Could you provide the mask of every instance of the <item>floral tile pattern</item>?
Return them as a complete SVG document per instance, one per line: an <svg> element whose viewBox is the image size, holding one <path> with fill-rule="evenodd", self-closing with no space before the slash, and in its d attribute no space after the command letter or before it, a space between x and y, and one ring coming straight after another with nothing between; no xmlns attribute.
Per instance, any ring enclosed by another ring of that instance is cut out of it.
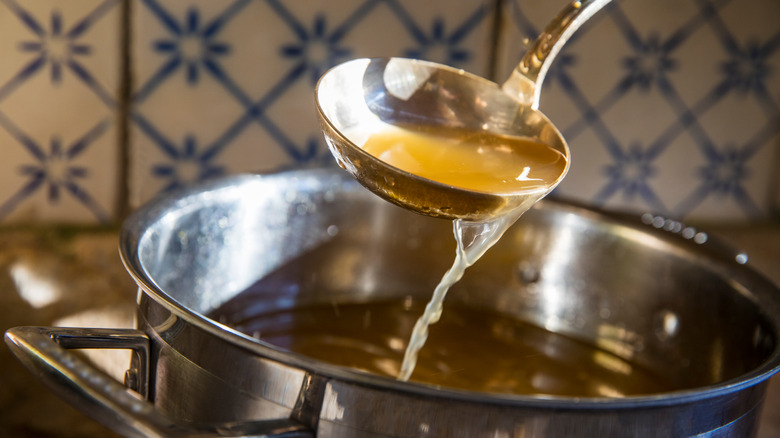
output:
<svg viewBox="0 0 780 438"><path fill-rule="evenodd" d="M131 203L135 206L159 192L221 174L249 171L273 171L293 167L334 165L320 132L314 109L313 90L319 76L332 66L353 57L394 55L434 59L485 75L489 71L494 2L463 0L447 3L398 0L354 0L298 2L281 0L214 2L202 1L146 0L135 3L132 12L132 51L134 83L131 116Z"/></svg>
<svg viewBox="0 0 780 438"><path fill-rule="evenodd" d="M319 76L331 66L351 58L371 56L405 56L440 61L501 82L518 61L526 46L562 7L566 0L313 0L304 2L291 0L0 0L0 224L32 221L102 223L122 220L122 213L160 193L212 177L236 172L268 172L292 168L335 165L320 134L314 111L313 88ZM608 207L648 211L683 219L723 221L765 220L780 211L780 4L776 0L615 0L574 36L557 59L543 86L542 108L572 143L573 169L556 193Z"/></svg>
<svg viewBox="0 0 780 438"><path fill-rule="evenodd" d="M0 148L3 158L0 164L0 222L20 222L32 220L78 222L108 222L115 218L120 187L119 106L121 59L119 24L122 16L121 2L117 0L94 0L61 3L53 1L21 2L17 0L0 0Z"/></svg>
<svg viewBox="0 0 780 438"><path fill-rule="evenodd" d="M542 91L541 108L559 127L572 146L572 170L558 190L559 194L615 208L645 210L681 218L730 221L761 218L770 214L778 187L777 166L780 149L780 2L760 0L659 0L652 2L620 0L609 5L571 39L552 67ZM540 0L510 0L504 4L505 27L503 52L498 71L507 75L525 49L514 41L536 37L545 18L555 14L555 6Z"/></svg>

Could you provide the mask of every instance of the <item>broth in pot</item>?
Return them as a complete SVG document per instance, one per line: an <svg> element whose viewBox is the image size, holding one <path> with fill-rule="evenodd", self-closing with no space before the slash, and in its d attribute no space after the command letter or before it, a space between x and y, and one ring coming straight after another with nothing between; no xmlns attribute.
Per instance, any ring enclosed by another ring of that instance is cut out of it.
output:
<svg viewBox="0 0 780 438"><path fill-rule="evenodd" d="M524 395L547 395L581 397L620 397L659 393L682 388L664 379L662 375L588 343L555 333L506 315L457 303L446 306L439 323L431 327L425 347L420 350L418 361L410 380L431 385L478 392ZM256 303L251 288L215 310L210 317L246 334L295 353L333 364L391 377L398 375L413 326L423 310L424 303L411 299L357 303L336 303L305 306L268 312Z"/></svg>

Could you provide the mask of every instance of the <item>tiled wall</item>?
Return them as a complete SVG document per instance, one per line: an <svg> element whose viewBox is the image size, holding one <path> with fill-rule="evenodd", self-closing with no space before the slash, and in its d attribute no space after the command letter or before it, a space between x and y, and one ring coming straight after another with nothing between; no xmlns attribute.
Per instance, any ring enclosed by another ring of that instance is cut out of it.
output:
<svg viewBox="0 0 780 438"><path fill-rule="evenodd" d="M555 0L306 0L0 0L0 223L43 222L105 223L120 220L126 212L159 193L222 174L334 165L316 124L312 91L318 76L333 64L356 57L393 55L434 59L502 82L524 51L524 39L533 38L566 2ZM557 60L543 87L541 108L558 125L572 146L572 171L558 190L558 194L612 207L652 211L680 218L732 221L767 220L777 204L780 145L780 3L776 0L619 0L609 6L571 40Z"/></svg>
<svg viewBox="0 0 780 438"><path fill-rule="evenodd" d="M122 83L122 3L118 1L4 1L0 2L0 152L0 219L4 222L54 221L83 222L105 222L116 218L121 181Z"/></svg>
<svg viewBox="0 0 780 438"><path fill-rule="evenodd" d="M541 107L559 127L572 148L572 169L560 188L560 193L607 206L648 210L677 218L734 221L756 220L772 214L780 184L778 176L780 153L780 2L773 0L626 0L613 3L588 23L563 50L543 88ZM555 3L543 0L519 0L507 3L504 13L510 24L502 35L512 41L536 35L545 17L555 14ZM506 74L522 50L511 42L504 50L499 69L500 74Z"/></svg>

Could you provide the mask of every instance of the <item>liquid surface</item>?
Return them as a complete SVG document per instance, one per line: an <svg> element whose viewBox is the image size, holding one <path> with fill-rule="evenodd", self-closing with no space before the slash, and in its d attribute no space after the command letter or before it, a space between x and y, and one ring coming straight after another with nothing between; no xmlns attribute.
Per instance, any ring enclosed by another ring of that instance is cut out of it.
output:
<svg viewBox="0 0 780 438"><path fill-rule="evenodd" d="M508 394L541 394L562 396L611 397L658 393L676 389L657 374L589 344L560 335L497 313L449 303L439 323L431 327L426 347L420 351L419 360L410 380L446 387L474 391ZM423 306L408 299L360 304L327 304L268 313L260 310L237 317L234 309L248 309L239 296L210 315L243 332L290 351L327 362L392 377L398 374L412 326Z"/></svg>
<svg viewBox="0 0 780 438"><path fill-rule="evenodd" d="M529 191L545 190L560 179L566 169L567 159L563 154L549 146L526 138L501 136L484 132L477 132L466 135L434 135L392 127L370 134L362 149L387 163L408 172L431 180L466 189L485 193L502 194Z"/></svg>

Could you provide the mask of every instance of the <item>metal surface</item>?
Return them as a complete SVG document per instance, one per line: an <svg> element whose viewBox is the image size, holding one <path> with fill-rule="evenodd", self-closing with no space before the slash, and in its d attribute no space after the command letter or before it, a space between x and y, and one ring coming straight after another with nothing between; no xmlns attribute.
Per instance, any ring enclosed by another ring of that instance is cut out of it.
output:
<svg viewBox="0 0 780 438"><path fill-rule="evenodd" d="M519 206L527 196L527 192L498 194L477 192L440 183L406 172L388 164L366 152L361 147L372 132L381 131L384 123L425 131L440 127L457 132L490 132L498 135L524 137L549 145L569 158L569 148L557 128L538 110L539 92L546 73L555 56L571 35L610 0L584 0L570 3L538 38L503 86L457 69L436 63L404 58L364 59L352 60L331 69L318 82L315 93L316 106L322 130L331 151L339 164L368 189L389 201L422 214L451 219L483 220ZM551 190L564 178L565 170L547 191Z"/></svg>
<svg viewBox="0 0 780 438"><path fill-rule="evenodd" d="M767 380L780 366L780 290L745 265L739 253L726 250L715 241L655 227L651 221L615 216L547 199L526 214L483 259L472 267L447 299L498 311L598 345L629 360L655 369L689 389L662 394L613 399L499 395L452 390L399 381L311 360L285 351L228 328L203 316L251 285L264 282L270 292L252 305L269 312L318 302L339 303L412 296L425 300L454 255L450 224L401 209L374 197L342 172L324 170L228 178L152 202L129 218L122 232L120 253L138 286L138 329L150 338L149 396L136 408L120 410L109 425L122 432L148 426L149 415L185 434L248 435L267 420L283 420L322 437L448 436L551 436L754 436ZM118 404L95 396L90 378L60 372L52 382L86 400L80 407L104 404L109 412ZM36 372L44 376L51 352L33 348L16 354L36 356Z"/></svg>
<svg viewBox="0 0 780 438"><path fill-rule="evenodd" d="M124 386L98 371L76 355L67 352L66 348L106 348L133 349L141 359L133 361L141 365L139 376L146 382L148 359L148 339L144 333L136 330L85 329L26 327L18 327L8 331L5 336L7 345L23 364L68 401L97 417L107 419L106 424L125 436L135 436L162 437L172 435L175 430L165 418L159 415L152 406L129 394Z"/></svg>
<svg viewBox="0 0 780 438"><path fill-rule="evenodd" d="M147 396L149 339L143 331L120 329L41 327L16 327L8 331L5 336L7 345L26 367L66 400L98 421L124 436L141 438L241 436L249 437L304 438L313 436L310 429L294 419L285 419L231 423L177 422L162 414L150 403L144 400ZM79 357L66 350L79 348L100 349L131 349L135 352L129 372L138 379L136 388L128 388L110 378Z"/></svg>

